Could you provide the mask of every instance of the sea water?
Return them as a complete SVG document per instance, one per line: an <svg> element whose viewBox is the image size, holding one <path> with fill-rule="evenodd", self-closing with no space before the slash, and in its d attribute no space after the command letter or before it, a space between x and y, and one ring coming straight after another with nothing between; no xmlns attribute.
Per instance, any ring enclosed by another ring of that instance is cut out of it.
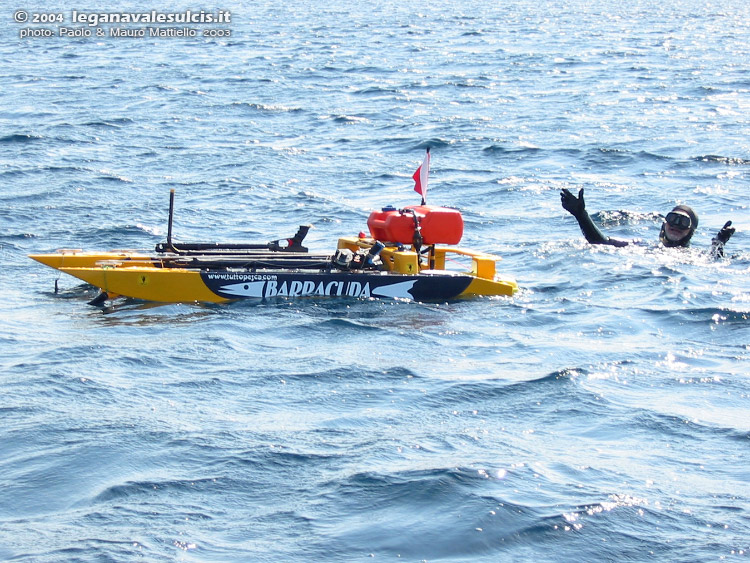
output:
<svg viewBox="0 0 750 563"><path fill-rule="evenodd" d="M663 2L410 1L259 2L201 6L206 13L230 12L229 22L179 24L103 22L97 14L198 11L183 1L95 3L62 9L4 6L0 48L0 256L0 560L26 561L692 561L746 560L750 546L750 223L747 198L750 161L750 10L746 4L668 0ZM151 248L166 237L169 189L176 189L175 239L186 241L264 241L291 236L302 223L314 226L305 242L315 252L332 252L337 239L364 230L370 209L419 203L411 177L429 147L433 156L427 203L459 208L465 220L464 246L503 256L498 269L520 283L517 296L437 303L311 298L221 305L151 304L128 299L90 307L96 290L28 259L27 254L63 249ZM589 212L607 235L640 242L622 249L589 246L558 200L561 188L584 191ZM691 204L701 218L691 249L669 250L657 245L662 217L677 203ZM737 230L721 260L707 257L712 236L730 219ZM190 29L182 36L150 36L149 29Z"/></svg>

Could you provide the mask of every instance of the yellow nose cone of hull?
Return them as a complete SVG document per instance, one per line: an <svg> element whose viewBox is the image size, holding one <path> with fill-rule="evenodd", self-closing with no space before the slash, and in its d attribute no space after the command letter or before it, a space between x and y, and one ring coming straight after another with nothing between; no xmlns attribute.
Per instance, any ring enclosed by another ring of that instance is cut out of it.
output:
<svg viewBox="0 0 750 563"><path fill-rule="evenodd" d="M70 268L92 268L99 262L110 260L125 261L130 261L144 263L151 263L149 255L141 253L124 251L120 252L116 251L108 252L92 252L70 249L63 249L52 253L42 254L35 254L29 255L29 257L45 265L55 269Z"/></svg>
<svg viewBox="0 0 750 563"><path fill-rule="evenodd" d="M82 268L71 268L65 267L60 270L99 288L106 293L121 295L139 299L168 303L185 302L208 302L217 303L229 301L219 296L206 287L198 271L186 269L168 269L145 267L111 268L104 267Z"/></svg>

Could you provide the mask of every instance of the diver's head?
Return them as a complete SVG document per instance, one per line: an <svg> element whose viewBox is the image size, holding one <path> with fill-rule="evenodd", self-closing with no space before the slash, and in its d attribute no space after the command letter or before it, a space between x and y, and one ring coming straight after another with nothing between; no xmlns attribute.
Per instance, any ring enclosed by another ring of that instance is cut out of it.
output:
<svg viewBox="0 0 750 563"><path fill-rule="evenodd" d="M672 211L668 213L662 226L660 234L660 240L665 247L689 246L690 240L694 233L698 225L698 219L697 215L689 206L683 205L677 205Z"/></svg>

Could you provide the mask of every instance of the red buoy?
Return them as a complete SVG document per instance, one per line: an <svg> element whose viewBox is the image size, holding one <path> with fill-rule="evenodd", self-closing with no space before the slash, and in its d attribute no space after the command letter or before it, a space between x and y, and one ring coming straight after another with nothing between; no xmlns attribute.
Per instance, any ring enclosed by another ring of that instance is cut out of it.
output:
<svg viewBox="0 0 750 563"><path fill-rule="evenodd" d="M422 205L407 207L401 210L390 207L371 212L367 223L372 237L378 241L406 244L411 244L414 240L414 234L417 226L415 216L419 225L423 243L427 245L438 244L458 244L462 238L463 230L463 220L459 211L455 209L435 206Z"/></svg>

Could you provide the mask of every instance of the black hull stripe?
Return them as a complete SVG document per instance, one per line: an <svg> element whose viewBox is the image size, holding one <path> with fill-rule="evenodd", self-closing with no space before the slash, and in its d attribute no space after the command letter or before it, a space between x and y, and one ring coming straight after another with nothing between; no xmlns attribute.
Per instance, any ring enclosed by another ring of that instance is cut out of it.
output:
<svg viewBox="0 0 750 563"><path fill-rule="evenodd" d="M329 273L293 273L279 272L273 273L251 272L201 271L201 277L205 285L218 296L229 299L264 299L278 297L302 297L307 296L401 298L419 301L428 301L452 299L461 295L471 283L472 277L464 275L414 275L416 276L370 273L333 272Z"/></svg>

